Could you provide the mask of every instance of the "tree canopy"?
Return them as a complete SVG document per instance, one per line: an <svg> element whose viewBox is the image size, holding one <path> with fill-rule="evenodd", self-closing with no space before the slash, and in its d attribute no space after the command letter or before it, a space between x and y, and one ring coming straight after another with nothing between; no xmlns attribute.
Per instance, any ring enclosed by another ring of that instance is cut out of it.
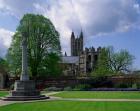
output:
<svg viewBox="0 0 140 111"><path fill-rule="evenodd" d="M131 67L133 63L134 57L134 56L130 54L127 50L120 50L120 51L116 53L112 53L109 58L110 62L110 66L111 70L115 73L120 73L131 72Z"/></svg>
<svg viewBox="0 0 140 111"><path fill-rule="evenodd" d="M127 50L121 50L118 52L114 52L114 51L113 47L109 47L105 48L106 47L102 48L98 58L97 65L95 69L92 73L92 75L97 76L106 76L114 74L127 73L131 71L131 67L134 59L134 56L130 54Z"/></svg>
<svg viewBox="0 0 140 111"><path fill-rule="evenodd" d="M28 63L30 72L32 76L36 77L38 73L38 69L40 69L40 67L44 67L46 65L42 63L47 59L47 55L52 52L58 54L59 56L61 49L59 35L54 26L49 19L48 19L41 15L29 14L25 14L21 20L16 32L13 37L12 43L8 51L7 57L11 66L11 70L15 73L17 73L21 72L21 44L23 33L27 38L28 56Z"/></svg>
<svg viewBox="0 0 140 111"><path fill-rule="evenodd" d="M1 58L0 59L0 72L4 74L7 74L8 70L9 70L7 61L5 59Z"/></svg>

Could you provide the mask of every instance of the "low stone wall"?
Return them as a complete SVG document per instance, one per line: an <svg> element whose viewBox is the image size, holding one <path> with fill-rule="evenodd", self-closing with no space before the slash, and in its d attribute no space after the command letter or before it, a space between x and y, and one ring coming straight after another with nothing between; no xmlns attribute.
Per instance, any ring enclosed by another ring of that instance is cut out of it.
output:
<svg viewBox="0 0 140 111"><path fill-rule="evenodd" d="M40 89L42 89L46 87L54 87L63 88L69 86L76 86L74 85L79 84L79 80L75 78L71 77L64 77L60 78L61 77L57 78L46 78L45 80L41 80L37 81L37 87Z"/></svg>
<svg viewBox="0 0 140 111"><path fill-rule="evenodd" d="M39 81L38 80L38 85L45 87L59 87L63 88L69 86L74 87L75 85L82 84L89 84L94 86L92 87L107 87L111 88L112 87L116 84L127 83L129 84L140 83L140 77L134 76L114 76L110 77L105 77L102 79L98 81L93 77L77 77L79 78L73 77L66 77L50 78L46 78L45 80Z"/></svg>
<svg viewBox="0 0 140 111"><path fill-rule="evenodd" d="M125 76L114 76L106 77L99 79L97 79L93 77L70 77L66 76L60 77L51 78L53 77L42 78L38 78L36 82L37 82L37 88L39 89L43 89L47 87L55 87L62 88L69 87L67 86L73 87L79 84L89 84L94 88L99 88L97 87L105 88L114 88L115 83L116 84L120 84L123 83L128 84L126 83L131 84L140 83L140 78L139 74L138 76L133 76L127 75ZM11 84L14 83L14 79L11 79ZM114 89L110 89L112 90Z"/></svg>

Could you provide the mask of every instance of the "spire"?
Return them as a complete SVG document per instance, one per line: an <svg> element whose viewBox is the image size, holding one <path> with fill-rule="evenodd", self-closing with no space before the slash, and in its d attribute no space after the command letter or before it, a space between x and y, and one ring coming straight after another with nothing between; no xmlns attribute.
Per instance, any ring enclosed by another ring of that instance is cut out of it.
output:
<svg viewBox="0 0 140 111"><path fill-rule="evenodd" d="M72 30L71 38L75 38L75 35L73 31Z"/></svg>
<svg viewBox="0 0 140 111"><path fill-rule="evenodd" d="M71 37L71 55L73 56L75 52L75 35L73 31L72 30Z"/></svg>
<svg viewBox="0 0 140 111"><path fill-rule="evenodd" d="M81 28L80 38L83 38L83 32Z"/></svg>
<svg viewBox="0 0 140 111"><path fill-rule="evenodd" d="M65 56L67 56L67 53L65 51Z"/></svg>
<svg viewBox="0 0 140 111"><path fill-rule="evenodd" d="M80 39L80 51L83 51L84 43L84 41L83 32L81 28Z"/></svg>

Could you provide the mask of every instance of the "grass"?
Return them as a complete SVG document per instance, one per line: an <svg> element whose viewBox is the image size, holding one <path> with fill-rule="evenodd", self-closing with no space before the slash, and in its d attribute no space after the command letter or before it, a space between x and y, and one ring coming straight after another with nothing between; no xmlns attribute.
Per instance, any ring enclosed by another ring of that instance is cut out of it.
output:
<svg viewBox="0 0 140 111"><path fill-rule="evenodd" d="M8 91L0 91L0 97L4 97L4 96L8 95Z"/></svg>
<svg viewBox="0 0 140 111"><path fill-rule="evenodd" d="M140 102L86 102L70 101L51 101L47 102L42 102L26 103L18 103L10 105L0 107L0 111L26 111L24 110L29 111L140 111Z"/></svg>
<svg viewBox="0 0 140 111"><path fill-rule="evenodd" d="M122 91L116 92L118 91L114 92L116 91L111 92L110 90L110 92L106 91L97 91L99 92L95 91L97 92L89 91L64 91L66 92L62 92L57 94L52 95L54 96L66 98L88 98L92 99L90 98L103 99L140 99L140 92L120 92Z"/></svg>
<svg viewBox="0 0 140 111"><path fill-rule="evenodd" d="M37 111L140 111L140 102L98 102L80 101L73 101L57 100L53 100L55 101L41 102L23 103L17 103L5 106L1 106L0 109L0 111ZM99 92L81 91L64 91L66 92L61 92L57 94L53 95L53 96L57 96L67 98L109 98L116 99L114 98L125 99L140 99L140 93L138 92L104 92ZM8 92L0 92L0 96L4 96L8 94Z"/></svg>

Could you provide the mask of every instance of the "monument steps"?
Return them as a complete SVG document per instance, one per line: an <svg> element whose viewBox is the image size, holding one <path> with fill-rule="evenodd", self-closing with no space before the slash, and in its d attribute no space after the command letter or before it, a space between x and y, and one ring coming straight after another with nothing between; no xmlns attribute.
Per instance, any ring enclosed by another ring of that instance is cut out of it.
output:
<svg viewBox="0 0 140 111"><path fill-rule="evenodd" d="M39 95L41 96L9 96L2 98L2 100L7 101L27 101L36 100L40 100L49 99L49 97L44 95Z"/></svg>

